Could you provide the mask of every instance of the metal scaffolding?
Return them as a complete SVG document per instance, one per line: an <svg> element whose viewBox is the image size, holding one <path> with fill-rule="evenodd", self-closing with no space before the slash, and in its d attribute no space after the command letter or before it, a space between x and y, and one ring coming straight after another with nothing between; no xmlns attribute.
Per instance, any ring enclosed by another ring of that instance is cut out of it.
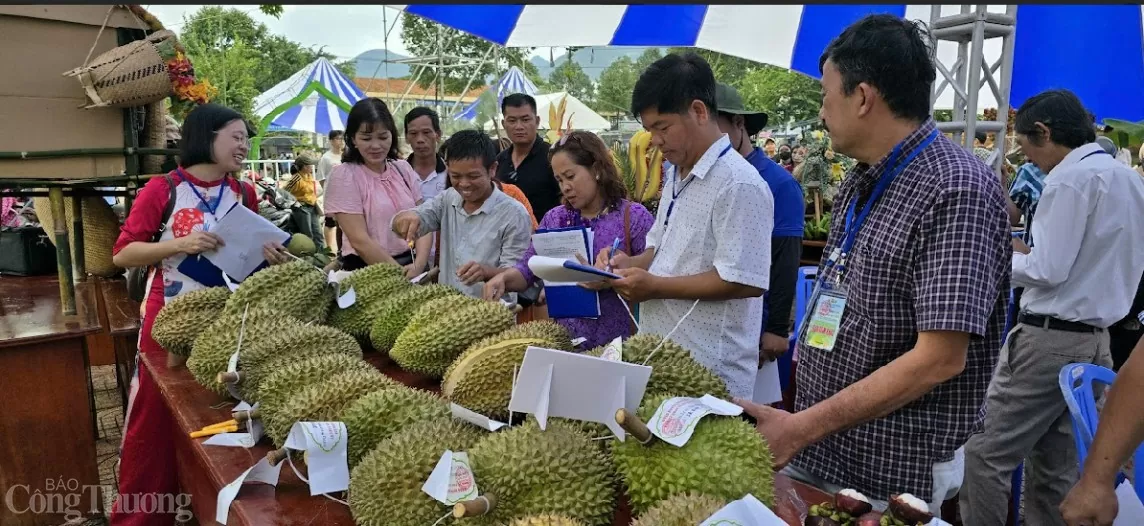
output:
<svg viewBox="0 0 1144 526"><path fill-rule="evenodd" d="M954 90L952 121L937 123L939 131L953 133L954 141L971 150L976 131L995 133L993 164L995 170L1001 169L1006 147L1006 132L1014 52L1016 5L1007 5L1005 14L987 12L987 5L962 5L959 14L942 16L942 5L933 5L931 9L930 31L935 41L935 48L942 40L958 44L957 58L952 65L947 66L935 57L935 65L940 75L931 102L935 102L947 86ZM987 86L991 89L998 104L997 120L986 121L977 119L981 90ZM996 63L988 65L984 52L984 41L993 38L1003 38L1002 54Z"/></svg>

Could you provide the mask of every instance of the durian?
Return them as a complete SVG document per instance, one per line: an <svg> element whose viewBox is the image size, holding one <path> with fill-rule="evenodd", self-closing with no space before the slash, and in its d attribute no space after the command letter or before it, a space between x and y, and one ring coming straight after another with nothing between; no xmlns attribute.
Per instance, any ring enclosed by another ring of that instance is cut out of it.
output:
<svg viewBox="0 0 1144 526"><path fill-rule="evenodd" d="M162 348L176 355L185 357L190 354L195 338L216 319L231 294L227 287L211 287L186 293L173 299L163 307L155 318L152 330L152 337Z"/></svg>
<svg viewBox="0 0 1144 526"><path fill-rule="evenodd" d="M361 460L351 472L348 500L353 519L358 526L427 526L450 514L451 508L435 500L421 490L421 485L426 481L445 451L466 452L489 432L469 424L449 418L440 418L421 422L406 428L380 443ZM442 520L438 525L457 524L450 517ZM482 483L477 478L478 490Z"/></svg>
<svg viewBox="0 0 1144 526"><path fill-rule="evenodd" d="M297 320L284 316L280 312L252 306L245 314L244 323L244 312L219 316L196 338L186 365L198 383L219 395L228 395L226 385L218 381L217 374L226 371L231 357L236 351L242 352L238 347L241 332L243 350L249 348L253 343L267 338L285 329L302 326Z"/></svg>
<svg viewBox="0 0 1144 526"><path fill-rule="evenodd" d="M306 261L295 260L287 263L267 267L253 274L241 283L228 300L224 313L230 314L241 313L246 305L262 307L277 311L305 323L323 323L326 318L333 301L333 289L328 283L326 275Z"/></svg>
<svg viewBox="0 0 1144 526"><path fill-rule="evenodd" d="M363 360L342 354L328 354L286 364L279 368L267 372L265 377L259 384L251 402L259 402L260 409L280 407L294 394L312 384L322 381L349 370L368 371L377 371L372 366Z"/></svg>
<svg viewBox="0 0 1144 526"><path fill-rule="evenodd" d="M312 325L287 328L246 346L239 356L240 381L235 385L243 400L252 403L258 401L257 390L259 382L271 372L279 368L285 363L295 362L301 359L324 354L343 354L358 359L362 358L362 351L356 340L347 334L331 327Z"/></svg>
<svg viewBox="0 0 1144 526"><path fill-rule="evenodd" d="M546 514L521 518L512 521L508 526L584 526L584 523L563 516L551 515Z"/></svg>
<svg viewBox="0 0 1144 526"><path fill-rule="evenodd" d="M449 366L466 348L482 339L496 334L514 325L516 317L501 304L481 300L458 295L450 295L430 301L421 306L411 320L409 325L400 335L388 355L403 369L435 378L441 378Z"/></svg>
<svg viewBox="0 0 1144 526"><path fill-rule="evenodd" d="M695 526L702 523L725 506L727 502L721 499L702 494L692 492L688 492L683 494L675 495L656 504L638 518L631 526Z"/></svg>
<svg viewBox="0 0 1144 526"><path fill-rule="evenodd" d="M399 384L376 370L355 370L351 369L310 385L292 395L280 406L266 406L260 413L267 434L277 447L282 447L293 424L299 421L333 421L353 401L373 391L396 388Z"/></svg>
<svg viewBox="0 0 1144 526"><path fill-rule="evenodd" d="M379 443L412 424L428 419L441 418L450 418L451 414L449 407L443 399L428 392L404 387L371 392L349 404L338 418L346 425L349 435L347 455L349 466L354 467L366 453L370 451Z"/></svg>
<svg viewBox="0 0 1144 526"><path fill-rule="evenodd" d="M405 276L403 268L392 264L374 264L354 271L339 282L342 295L352 287L356 298L354 304L344 309L334 306L329 319L329 324L342 330L357 338L364 346L367 342L372 322L377 313L379 302L414 286Z"/></svg>
<svg viewBox="0 0 1144 526"><path fill-rule="evenodd" d="M461 295L460 291L452 287L441 284L433 284L422 286L417 286L407 289L381 300L369 333L370 340L374 349L380 351L387 351L391 349L397 338L409 323L411 318L420 306L431 300L448 295Z"/></svg>
<svg viewBox="0 0 1144 526"><path fill-rule="evenodd" d="M772 457L765 441L752 425L738 417L708 415L699 420L689 441L681 448L655 438L646 446L631 438L613 443L611 453L617 470L622 477L634 513L639 516L660 501L683 492L692 491L727 500L737 500L749 492L771 508L774 503ZM645 399L638 412L639 419L648 422L661 404L672 396L663 395Z"/></svg>
<svg viewBox="0 0 1144 526"><path fill-rule="evenodd" d="M525 323L486 338L471 346L448 367L442 383L442 395L461 406L492 418L502 419L507 417L513 382L514 370L519 367L529 346L571 351L573 347L568 330L553 321L546 320Z"/></svg>
<svg viewBox="0 0 1144 526"><path fill-rule="evenodd" d="M721 399L730 400L730 395L723 380L718 376L695 360L688 351L670 339L658 346L664 340L661 336L650 334L637 334L622 343L622 359L629 363L644 364L650 354L652 359L645 364L652 367L652 372L645 390L645 399L656 395L669 394L673 396L698 397L708 394ZM603 347L591 350L588 354L599 357L603 350Z"/></svg>
<svg viewBox="0 0 1144 526"><path fill-rule="evenodd" d="M602 452L583 434L559 422L549 422L546 430L541 430L534 420L523 425L489 435L472 447L468 452L477 486L481 495L490 495L496 499L494 509L485 515L465 519L461 524L498 525L515 518L538 514L552 514L565 516L589 526L605 526L613 523L617 494L612 466Z"/></svg>

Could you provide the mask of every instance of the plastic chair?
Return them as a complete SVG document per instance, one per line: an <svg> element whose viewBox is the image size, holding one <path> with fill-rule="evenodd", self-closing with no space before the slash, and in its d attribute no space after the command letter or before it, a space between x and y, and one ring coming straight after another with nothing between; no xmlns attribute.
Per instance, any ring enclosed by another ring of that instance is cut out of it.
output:
<svg viewBox="0 0 1144 526"><path fill-rule="evenodd" d="M1074 439L1077 449L1079 466L1082 471L1084 463L1098 426L1099 417L1094 394L1093 384L1098 383L1110 386L1116 378L1116 373L1109 369L1095 364L1075 363L1064 366L1059 374L1059 385L1070 413ZM1134 468L1135 480L1140 481L1144 471L1144 443L1137 448L1134 454ZM1144 490L1136 486L1137 496L1144 502ZM1123 473L1118 473L1116 487L1126 479Z"/></svg>
<svg viewBox="0 0 1144 526"><path fill-rule="evenodd" d="M781 388L785 393L791 382L793 360L797 347L797 341L809 300L814 288L818 266L801 266L799 270L798 278L796 284L795 313L795 320L794 329L790 335L788 352L782 354L778 361L778 365Z"/></svg>

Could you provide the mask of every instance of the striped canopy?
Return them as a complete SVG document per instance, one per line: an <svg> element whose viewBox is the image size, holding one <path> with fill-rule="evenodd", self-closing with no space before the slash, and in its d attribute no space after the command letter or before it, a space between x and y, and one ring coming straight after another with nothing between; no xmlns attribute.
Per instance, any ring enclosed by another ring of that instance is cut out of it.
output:
<svg viewBox="0 0 1144 526"><path fill-rule="evenodd" d="M517 93L523 93L534 96L539 95L539 90L518 67L512 66L495 84L499 107L505 96ZM480 102L479 98L453 116L457 120L473 121L477 116L477 108Z"/></svg>
<svg viewBox="0 0 1144 526"><path fill-rule="evenodd" d="M311 82L316 82L347 103L352 105L366 96L352 80L347 77L325 58L319 58L293 75L257 97L254 102L254 112L263 119L277 108L299 96ZM326 134L333 130L345 130L347 113L328 100L320 93L314 92L300 102L275 118L271 124L271 129L302 131Z"/></svg>
<svg viewBox="0 0 1144 526"><path fill-rule="evenodd" d="M888 13L929 23L931 10L929 5L483 5L431 5L392 6L509 47L588 46L693 46L787 68L818 78L818 59L827 44L848 25L870 13ZM1138 88L1144 84L1144 5L1023 5L1018 8L1010 105L1016 107L1030 96L1046 89L1061 87L1075 91L1097 118L1144 119L1144 99ZM956 45L943 42L938 51L942 64L950 65L956 57ZM1001 56L1001 39L986 41L986 60L992 64ZM947 87L935 107L952 107L952 90ZM997 105L988 89L982 91L979 108ZM943 6L945 15L961 12L959 6ZM990 6L990 11L1004 12L1005 6Z"/></svg>

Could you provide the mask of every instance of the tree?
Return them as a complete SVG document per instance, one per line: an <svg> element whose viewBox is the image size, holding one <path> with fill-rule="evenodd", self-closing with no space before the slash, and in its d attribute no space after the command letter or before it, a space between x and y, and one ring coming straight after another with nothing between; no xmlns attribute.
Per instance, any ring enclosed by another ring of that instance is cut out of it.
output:
<svg viewBox="0 0 1144 526"><path fill-rule="evenodd" d="M757 64L757 68L746 75L740 82L738 89L747 108L767 111L771 125L779 125L794 122L817 118L821 104L821 87L818 81L800 73L767 64Z"/></svg>
<svg viewBox="0 0 1144 526"><path fill-rule="evenodd" d="M218 90L218 94L213 102L229 107L253 119L253 100L260 92L255 86L255 80L252 71L256 68L259 54L240 38L233 41L231 46L219 52L201 53L188 46L187 51L195 57L193 62L197 76L208 79Z"/></svg>
<svg viewBox="0 0 1144 526"><path fill-rule="evenodd" d="M674 47L669 49L669 53L682 54L688 52L695 52L706 60L712 68L716 81L738 88L745 77L752 72L760 68L763 64L713 51L695 48Z"/></svg>
<svg viewBox="0 0 1144 526"><path fill-rule="evenodd" d="M634 67L636 71L637 77L653 63L664 56L658 48L648 48L636 59Z"/></svg>
<svg viewBox="0 0 1144 526"><path fill-rule="evenodd" d="M488 41L415 15L404 13L401 40L414 56L428 58L440 55L460 57L478 62L487 57L478 67L426 68L418 79L418 84L425 89L436 86L439 80L445 93L460 93L475 75L475 79L471 86L481 86L486 79L515 65L531 78L539 77L538 70L528 59L533 48L502 48Z"/></svg>
<svg viewBox="0 0 1144 526"><path fill-rule="evenodd" d="M259 10L266 15L271 16L275 18L280 18L283 12L283 5L259 5Z"/></svg>
<svg viewBox="0 0 1144 526"><path fill-rule="evenodd" d="M566 60L552 71L548 80L548 89L554 91L564 91L588 105L594 100L594 87L591 80L579 64L571 60Z"/></svg>
<svg viewBox="0 0 1144 526"><path fill-rule="evenodd" d="M595 109L601 112L622 112L626 114L630 111L632 93L638 76L643 70L638 68L637 63L627 56L621 56L601 72L598 83Z"/></svg>

